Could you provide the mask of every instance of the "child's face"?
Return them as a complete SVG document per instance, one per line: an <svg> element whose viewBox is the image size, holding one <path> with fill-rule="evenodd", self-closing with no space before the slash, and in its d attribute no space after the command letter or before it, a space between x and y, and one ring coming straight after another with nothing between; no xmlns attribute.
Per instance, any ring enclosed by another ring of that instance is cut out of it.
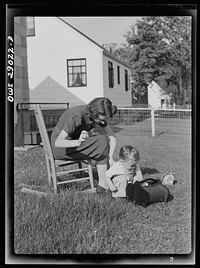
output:
<svg viewBox="0 0 200 268"><path fill-rule="evenodd" d="M130 154L125 161L125 162L131 166L132 167L134 167L138 162L139 164L139 160L140 159L136 160L135 159L132 152Z"/></svg>

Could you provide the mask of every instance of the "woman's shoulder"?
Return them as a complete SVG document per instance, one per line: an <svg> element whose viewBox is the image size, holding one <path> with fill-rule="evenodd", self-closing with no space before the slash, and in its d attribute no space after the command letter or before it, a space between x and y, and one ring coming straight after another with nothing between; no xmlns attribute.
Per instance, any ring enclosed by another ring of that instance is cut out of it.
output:
<svg viewBox="0 0 200 268"><path fill-rule="evenodd" d="M79 106L76 106L66 109L62 115L62 117L67 118L65 117L69 118L71 117L74 118L81 118L83 117L86 106L87 105L83 105Z"/></svg>
<svg viewBox="0 0 200 268"><path fill-rule="evenodd" d="M67 109L66 112L67 113L69 113L75 115L81 115L79 116L83 115L84 112L86 108L86 105L81 105L79 106L75 106Z"/></svg>
<svg viewBox="0 0 200 268"><path fill-rule="evenodd" d="M76 106L66 109L59 120L59 124L63 125L67 123L65 122L73 122L77 125L81 124L82 119L86 105L82 105L80 106Z"/></svg>

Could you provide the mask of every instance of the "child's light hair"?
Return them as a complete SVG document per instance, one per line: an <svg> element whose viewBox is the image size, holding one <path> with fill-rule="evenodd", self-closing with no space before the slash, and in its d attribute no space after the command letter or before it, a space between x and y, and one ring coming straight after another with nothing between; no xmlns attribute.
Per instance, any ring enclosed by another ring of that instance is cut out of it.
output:
<svg viewBox="0 0 200 268"><path fill-rule="evenodd" d="M133 157L135 161L139 161L140 159L139 153L137 149L130 145L126 145L122 146L119 152L119 157L123 160L124 160L128 159L131 153L133 153Z"/></svg>

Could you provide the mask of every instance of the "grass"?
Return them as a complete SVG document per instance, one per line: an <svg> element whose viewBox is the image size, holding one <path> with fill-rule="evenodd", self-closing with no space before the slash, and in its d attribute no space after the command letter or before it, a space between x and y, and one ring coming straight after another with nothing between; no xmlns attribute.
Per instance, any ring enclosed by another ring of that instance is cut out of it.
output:
<svg viewBox="0 0 200 268"><path fill-rule="evenodd" d="M84 189L90 185L86 182L69 184L66 188L62 188L57 195L38 196L22 193L19 186L20 182L30 185L35 189L50 191L47 184L47 176L44 155L41 147L26 151L15 151L15 184L14 235L14 250L16 254L141 254L191 254L191 147L190 140L182 138L175 139L166 135L158 136L154 138L145 136L130 136L124 126L124 131L116 133L118 141L115 157L117 161L117 155L122 144L132 144L139 150L141 157L141 165L144 178L152 177L159 178L167 172L174 172L177 183L168 187L174 199L166 204L162 203L153 204L145 208L122 199L113 199L109 194L101 196L94 194L81 193L75 190Z"/></svg>

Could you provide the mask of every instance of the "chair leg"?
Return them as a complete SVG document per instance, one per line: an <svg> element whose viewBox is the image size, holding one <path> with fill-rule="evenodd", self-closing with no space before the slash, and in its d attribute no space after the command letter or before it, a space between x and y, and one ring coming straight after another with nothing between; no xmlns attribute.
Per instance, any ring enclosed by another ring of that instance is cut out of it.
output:
<svg viewBox="0 0 200 268"><path fill-rule="evenodd" d="M53 160L52 161L50 160L51 161L51 165L52 173L51 172L53 182L54 192L57 193L57 178L55 164Z"/></svg>
<svg viewBox="0 0 200 268"><path fill-rule="evenodd" d="M79 163L78 161L78 165L79 169L82 169L83 166L81 160ZM84 172L82 171L80 171L80 175L81 177L84 176Z"/></svg>
<svg viewBox="0 0 200 268"><path fill-rule="evenodd" d="M46 165L47 167L48 181L50 187L51 185L52 182L51 181L51 172L49 160L47 155L45 154Z"/></svg>
<svg viewBox="0 0 200 268"><path fill-rule="evenodd" d="M82 167L82 162L80 162L82 161L78 162L79 169L83 168Z"/></svg>
<svg viewBox="0 0 200 268"><path fill-rule="evenodd" d="M91 161L89 158L88 163L88 167L89 175L90 179L91 189L94 189L94 184L93 173L92 168Z"/></svg>
<svg viewBox="0 0 200 268"><path fill-rule="evenodd" d="M52 163L51 159L49 159L48 155L45 154L46 163L47 169L48 181L50 188L52 185L53 184L55 194L57 191L57 180L55 166L54 162Z"/></svg>

